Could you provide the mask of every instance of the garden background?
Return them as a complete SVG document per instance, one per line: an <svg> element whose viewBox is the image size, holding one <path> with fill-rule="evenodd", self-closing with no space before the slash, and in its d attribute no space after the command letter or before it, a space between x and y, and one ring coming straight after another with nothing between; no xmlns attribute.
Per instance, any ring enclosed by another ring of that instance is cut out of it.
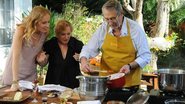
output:
<svg viewBox="0 0 185 104"><path fill-rule="evenodd" d="M156 60L157 69L162 68L176 68L185 69L185 0L117 0L123 5L124 11L124 15L138 22L142 26L146 33L150 47L151 51L155 57L153 57L153 60ZM101 6L108 0L49 0L33 0L32 2L33 6L38 5L42 5L51 10L52 14L50 22L50 34L48 38L49 39L55 36L54 31L54 27L57 20L61 19L65 19L71 22L74 28L72 36L73 36L83 41L85 45L99 26L103 21L103 17L101 13ZM153 72L153 62L152 62L142 70L148 72ZM28 13L22 13L23 18ZM38 72L41 72L40 68L38 66ZM45 71L47 71L47 67L44 67ZM2 71L0 75L1 77Z"/></svg>

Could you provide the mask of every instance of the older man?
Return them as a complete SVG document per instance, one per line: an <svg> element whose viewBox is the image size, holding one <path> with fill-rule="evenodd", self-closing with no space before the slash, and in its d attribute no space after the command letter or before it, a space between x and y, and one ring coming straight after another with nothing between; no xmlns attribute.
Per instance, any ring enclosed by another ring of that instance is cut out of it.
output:
<svg viewBox="0 0 185 104"><path fill-rule="evenodd" d="M104 20L104 21L94 34L88 43L88 44L83 47L80 56L82 71L86 72L88 71L92 71L89 66L88 64L88 60L90 57L94 57L99 54L100 50L102 52L101 65L100 64L101 69L106 70L110 70L114 72L114 73L121 72L126 73L126 83L124 87L130 87L137 86L140 84L141 74L141 70L145 65L149 63L151 56L151 54L148 45L145 33L139 25L134 21L124 16L122 7L120 3L118 1L114 0L109 0L103 5L102 9Z"/></svg>

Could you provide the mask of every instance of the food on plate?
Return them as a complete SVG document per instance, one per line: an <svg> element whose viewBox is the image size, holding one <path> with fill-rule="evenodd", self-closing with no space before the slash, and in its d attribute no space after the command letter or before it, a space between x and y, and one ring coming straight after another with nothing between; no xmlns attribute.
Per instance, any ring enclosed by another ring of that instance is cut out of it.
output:
<svg viewBox="0 0 185 104"><path fill-rule="evenodd" d="M14 99L11 97L3 97L3 100L8 101Z"/></svg>
<svg viewBox="0 0 185 104"><path fill-rule="evenodd" d="M99 68L100 64L100 59L95 58L91 58L90 60L89 58L89 63L92 65L98 66Z"/></svg>
<svg viewBox="0 0 185 104"><path fill-rule="evenodd" d="M126 104L124 102L120 101L108 101L107 104Z"/></svg>
<svg viewBox="0 0 185 104"><path fill-rule="evenodd" d="M67 89L61 93L60 97L63 98L67 98L67 99L71 97L73 93L73 90L71 89Z"/></svg>
<svg viewBox="0 0 185 104"><path fill-rule="evenodd" d="M99 72L95 71L91 72L86 72L84 73L92 76L98 76L99 74Z"/></svg>
<svg viewBox="0 0 185 104"><path fill-rule="evenodd" d="M13 100L18 100L22 99L23 95L22 96L22 92L18 91L20 92L16 92L14 96Z"/></svg>
<svg viewBox="0 0 185 104"><path fill-rule="evenodd" d="M91 65L95 65L96 63L96 59L94 58L90 59L89 58L89 62Z"/></svg>
<svg viewBox="0 0 185 104"><path fill-rule="evenodd" d="M61 93L59 97L60 99L61 104L69 104L67 102L70 97L72 96L73 92L73 90L71 89L67 89Z"/></svg>
<svg viewBox="0 0 185 104"><path fill-rule="evenodd" d="M55 94L51 92L52 93L50 93L46 96L48 97L52 98L50 97L55 97L56 95Z"/></svg>
<svg viewBox="0 0 185 104"><path fill-rule="evenodd" d="M124 76L126 74L122 73L117 73L110 75L110 80L112 80L120 78Z"/></svg>

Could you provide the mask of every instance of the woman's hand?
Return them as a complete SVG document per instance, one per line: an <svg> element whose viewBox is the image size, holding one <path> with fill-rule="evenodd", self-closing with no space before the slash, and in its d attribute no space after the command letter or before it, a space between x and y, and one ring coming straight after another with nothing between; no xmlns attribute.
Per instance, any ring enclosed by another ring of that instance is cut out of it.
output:
<svg viewBox="0 0 185 104"><path fill-rule="evenodd" d="M46 65L47 64L49 55L46 55L46 52L43 51L39 53L36 58L37 62L42 66Z"/></svg>
<svg viewBox="0 0 185 104"><path fill-rule="evenodd" d="M77 53L76 52L74 56L73 54L74 59L77 61L79 61L79 54Z"/></svg>
<svg viewBox="0 0 185 104"><path fill-rule="evenodd" d="M5 90L5 92L11 92L19 90L19 84L18 83L14 83L12 84L10 89Z"/></svg>

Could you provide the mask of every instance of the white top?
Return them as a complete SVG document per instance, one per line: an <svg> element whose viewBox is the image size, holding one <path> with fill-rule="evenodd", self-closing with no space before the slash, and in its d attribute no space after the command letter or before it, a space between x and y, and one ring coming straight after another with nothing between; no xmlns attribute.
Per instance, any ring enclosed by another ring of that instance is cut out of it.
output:
<svg viewBox="0 0 185 104"><path fill-rule="evenodd" d="M147 64L150 62L151 55L147 40L146 35L142 28L134 21L128 18L124 17L124 19L121 30L121 37L123 37L127 35L128 33L126 24L126 20L128 20L128 24L129 22L131 36L134 47L137 52L135 53L137 53L135 61L138 63L141 68L142 68ZM99 53L105 38L107 30L107 22L103 22L101 25L93 35L92 37L87 44L88 45L84 45L80 54L80 58L83 57L84 57L88 58L97 56ZM113 35L112 30L112 28L110 28L108 32Z"/></svg>

